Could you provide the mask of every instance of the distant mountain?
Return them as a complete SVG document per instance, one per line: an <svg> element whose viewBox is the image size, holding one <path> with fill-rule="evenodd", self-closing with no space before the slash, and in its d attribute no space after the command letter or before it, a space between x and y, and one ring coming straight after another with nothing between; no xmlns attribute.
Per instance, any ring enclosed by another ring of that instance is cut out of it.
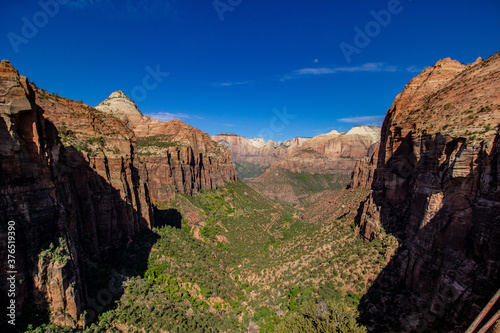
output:
<svg viewBox="0 0 500 333"><path fill-rule="evenodd" d="M291 140L281 141L277 142L271 139L267 142L262 138L249 139L232 133L221 133L212 137L213 140L229 148L233 160L236 164L239 176L245 181L249 181L262 174L271 164L291 155L295 149L299 147L310 138L296 137Z"/></svg>
<svg viewBox="0 0 500 333"><path fill-rule="evenodd" d="M351 173L357 161L372 155L380 138L380 127L362 126L355 126L348 132L340 133L335 130L327 134L319 135L305 142L301 146L296 148L291 155L271 164L264 174L255 179L251 184L253 188L270 197L297 203L301 197L309 195L314 188L314 192L322 190L344 188L347 184ZM316 177L316 181L308 175L324 175L321 177Z"/></svg>

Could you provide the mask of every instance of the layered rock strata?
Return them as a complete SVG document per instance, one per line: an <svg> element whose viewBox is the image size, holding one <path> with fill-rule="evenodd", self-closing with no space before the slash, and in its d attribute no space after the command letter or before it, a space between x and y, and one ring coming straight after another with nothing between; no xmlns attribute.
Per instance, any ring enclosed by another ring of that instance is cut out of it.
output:
<svg viewBox="0 0 500 333"><path fill-rule="evenodd" d="M211 189L219 186L223 186L225 181L233 181L237 179L236 170L229 151L226 147L213 141L208 134L188 125L177 119L170 121L159 121L147 116L143 116L133 101L120 91L113 93L95 108L106 113L114 115L125 121L133 131L137 140L137 151L142 162L147 165L151 195L154 201L162 202L168 200L174 192L178 192L189 195L195 194L201 189Z"/></svg>
<svg viewBox="0 0 500 333"><path fill-rule="evenodd" d="M212 136L213 140L229 148L233 161L238 163L242 163L246 162L267 167L273 163L291 155L293 152L305 142L309 140L309 138L301 137L296 137L291 140L281 141L277 142L272 139L267 142L262 138L249 139L244 137L238 136L233 133L222 133Z"/></svg>
<svg viewBox="0 0 500 333"><path fill-rule="evenodd" d="M50 94L29 83L9 62L4 60L0 64L0 216L2 227L0 231L0 266L7 267L8 220L15 224L16 311L19 318L33 314L35 308L49 310L52 322L75 327L84 325L84 312L95 314L107 304L94 305L96 295L89 295L89 282L87 278L96 265L115 260L121 249L127 246L135 235L154 226L154 202L164 202L175 192L192 194L203 188L211 188L236 179L236 172L227 149L213 142L207 134L178 121L160 122L144 118L138 110L134 113L135 104L118 93L111 96L120 103L115 113L97 110L85 104ZM1 304L7 307L7 285L2 283ZM134 131L137 127L148 134L143 140ZM0 272L0 281L7 281L7 270Z"/></svg>
<svg viewBox="0 0 500 333"><path fill-rule="evenodd" d="M361 303L362 320L373 331L402 331L463 332L500 286L500 108L500 54L483 61L479 58L475 63L464 65L450 59L441 60L414 78L396 98L383 123L380 146L375 156L359 161L354 170L351 186L355 188L371 188L372 192L360 206L358 218L360 234L366 240L377 238L384 229L397 237L401 247Z"/></svg>

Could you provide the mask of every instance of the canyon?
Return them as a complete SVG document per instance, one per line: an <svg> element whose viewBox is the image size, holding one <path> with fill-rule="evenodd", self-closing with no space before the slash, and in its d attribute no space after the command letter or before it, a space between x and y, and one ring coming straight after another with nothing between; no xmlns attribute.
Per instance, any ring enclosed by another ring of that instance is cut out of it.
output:
<svg viewBox="0 0 500 333"><path fill-rule="evenodd" d="M380 140L380 127L370 126L355 126L350 131L343 133L334 130L329 133L316 136L308 140L298 147L288 156L271 164L264 173L251 182L250 186L269 197L292 203L299 203L300 199L306 197L312 193L301 188L305 180L313 188L312 182L316 183L317 191L344 188L347 184L352 171L358 160L366 158L372 155Z"/></svg>
<svg viewBox="0 0 500 333"><path fill-rule="evenodd" d="M248 182L254 179L273 163L289 156L299 147L311 138L303 137L296 137L291 140L280 141L278 142L272 139L267 142L262 138L249 139L232 133L222 133L212 136L212 139L220 144L228 147L231 154L232 160L236 163L241 179Z"/></svg>
<svg viewBox="0 0 500 333"><path fill-rule="evenodd" d="M240 164L240 168L248 168L250 164L259 166L261 171L283 168L295 173L307 172L313 174L327 174L341 170L351 173L357 159L372 155L375 144L380 140L380 127L372 126L355 126L350 131L343 133L334 130L329 133L316 136L311 138L307 137L296 137L290 140L276 142L272 139L267 142L262 138L249 139L232 133L222 133L211 137L213 140L228 147L234 162ZM247 181L252 181L264 172L253 175L257 177L248 178Z"/></svg>
<svg viewBox="0 0 500 333"><path fill-rule="evenodd" d="M14 220L16 233L17 315L28 323L49 322L78 329L165 331L206 329L220 325L222 331L274 331L283 322L297 317L301 306L335 300L359 311L358 322L372 332L463 332L500 287L500 54L466 65L447 58L424 70L407 84L387 112L382 127L356 126L344 134L335 131L310 138L298 137L282 142L248 139L229 132L211 136L177 119L165 122L143 115L135 103L119 89L95 107L52 94L36 86L4 59L0 64L0 210L2 218L0 264L7 267L7 223ZM119 284L116 297L104 302L101 292L111 290L93 280ZM7 285L2 284L1 306L8 304ZM350 327L365 331L355 325L356 313L349 313ZM122 264L141 267L131 272L120 271ZM98 297L108 306L95 307ZM0 280L7 280L7 271L1 271Z"/></svg>

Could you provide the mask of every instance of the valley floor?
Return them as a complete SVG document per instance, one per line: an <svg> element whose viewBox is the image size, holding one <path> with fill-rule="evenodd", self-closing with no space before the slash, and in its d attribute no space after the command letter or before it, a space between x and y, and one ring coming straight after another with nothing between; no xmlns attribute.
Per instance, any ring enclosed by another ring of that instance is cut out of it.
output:
<svg viewBox="0 0 500 333"><path fill-rule="evenodd" d="M390 235L373 242L364 242L358 237L354 221L357 204L368 194L367 190L329 190L309 196L296 205L275 201L265 197L244 183L236 181L216 190L204 191L195 196L178 195L167 205L158 205L158 227L139 236L129 248L121 254L122 260L115 260L113 271L121 271L124 289L114 305L100 315L85 331L90 332L120 331L131 332L288 332L287 327L309 326L307 311L323 311L325 316L316 318L315 327L341 326L349 327L349 332L365 331L356 324L356 308L361 298L394 253L398 243ZM147 265L133 262L142 257L148 257ZM33 331L48 331L50 326L45 325ZM342 313L345 321L331 320ZM171 223L176 216L180 219L179 223Z"/></svg>

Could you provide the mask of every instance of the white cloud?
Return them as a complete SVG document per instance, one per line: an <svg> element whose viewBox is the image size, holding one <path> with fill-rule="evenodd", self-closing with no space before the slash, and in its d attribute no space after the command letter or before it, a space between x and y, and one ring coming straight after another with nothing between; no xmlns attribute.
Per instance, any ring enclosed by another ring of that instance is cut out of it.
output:
<svg viewBox="0 0 500 333"><path fill-rule="evenodd" d="M314 63L318 63L319 61L317 58L313 60Z"/></svg>
<svg viewBox="0 0 500 333"><path fill-rule="evenodd" d="M295 73L299 75L317 75L332 74L337 72L338 71L334 68L303 68L305 69L296 70Z"/></svg>
<svg viewBox="0 0 500 333"><path fill-rule="evenodd" d="M140 1L132 0L71 0L65 5L68 7L74 9L83 9L100 5L110 4L114 7L112 8L122 11L136 14L140 12L144 12L160 14L165 14L174 15L177 13L171 3L173 0L142 0Z"/></svg>
<svg viewBox="0 0 500 333"><path fill-rule="evenodd" d="M412 65L414 66L407 67L406 70L407 72L412 73L419 73L423 71L423 68L417 68L419 67Z"/></svg>
<svg viewBox="0 0 500 333"><path fill-rule="evenodd" d="M374 63L367 63L360 66L342 67L330 67L308 68L303 68L295 71L291 74L285 75L281 78L281 81L286 81L286 80L309 76L315 76L342 73L367 72L395 72L398 70L397 66L387 65L382 62Z"/></svg>
<svg viewBox="0 0 500 333"><path fill-rule="evenodd" d="M350 117L337 119L338 121L348 123L353 123L365 125L371 125L380 126L383 121L385 117L385 115L378 115L376 116L366 116Z"/></svg>
<svg viewBox="0 0 500 333"><path fill-rule="evenodd" d="M203 118L195 115L191 115L183 113L178 113L162 112L158 112L156 113L152 113L148 114L148 116L161 121L169 121L173 119L205 119Z"/></svg>
<svg viewBox="0 0 500 333"><path fill-rule="evenodd" d="M236 81L232 82L217 82L212 84L213 86L220 87L226 87L238 85L245 85L254 83L254 81Z"/></svg>

